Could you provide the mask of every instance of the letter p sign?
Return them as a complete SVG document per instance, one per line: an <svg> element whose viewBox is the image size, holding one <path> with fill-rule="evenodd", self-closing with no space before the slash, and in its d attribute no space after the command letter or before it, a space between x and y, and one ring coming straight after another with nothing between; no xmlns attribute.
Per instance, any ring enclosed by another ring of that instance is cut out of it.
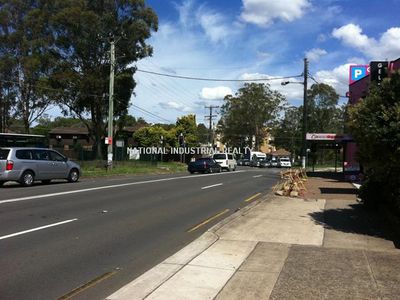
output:
<svg viewBox="0 0 400 300"><path fill-rule="evenodd" d="M357 65L353 66L350 66L349 83L351 84L356 81L357 81L366 76L369 75L369 69L368 71L369 66L367 65Z"/></svg>

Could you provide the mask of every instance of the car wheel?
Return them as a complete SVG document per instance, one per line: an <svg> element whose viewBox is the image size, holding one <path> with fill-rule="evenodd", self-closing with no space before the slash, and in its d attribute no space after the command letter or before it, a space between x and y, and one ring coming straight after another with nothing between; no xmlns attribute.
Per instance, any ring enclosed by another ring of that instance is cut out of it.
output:
<svg viewBox="0 0 400 300"><path fill-rule="evenodd" d="M34 182L34 176L33 172L29 171L25 171L22 175L19 181L19 182L22 186L29 187L27 186L32 186Z"/></svg>
<svg viewBox="0 0 400 300"><path fill-rule="evenodd" d="M194 174L194 171L190 171L189 170L190 174Z"/></svg>
<svg viewBox="0 0 400 300"><path fill-rule="evenodd" d="M42 180L41 182L44 184L48 184L52 181L50 179L48 180Z"/></svg>
<svg viewBox="0 0 400 300"><path fill-rule="evenodd" d="M69 174L67 180L70 182L77 182L79 179L79 171L76 169L72 169Z"/></svg>
<svg viewBox="0 0 400 300"><path fill-rule="evenodd" d="M0 181L0 187L4 185L2 184L6 183L4 181Z"/></svg>

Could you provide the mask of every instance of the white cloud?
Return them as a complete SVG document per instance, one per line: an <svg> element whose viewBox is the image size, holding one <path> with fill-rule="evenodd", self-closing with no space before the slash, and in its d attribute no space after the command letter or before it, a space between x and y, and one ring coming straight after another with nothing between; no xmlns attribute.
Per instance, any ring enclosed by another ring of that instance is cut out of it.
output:
<svg viewBox="0 0 400 300"><path fill-rule="evenodd" d="M232 33L232 28L226 25L223 15L215 12L209 11L203 7L198 10L196 17L197 17L198 21L205 33L208 38L213 42L218 42L222 41Z"/></svg>
<svg viewBox="0 0 400 300"><path fill-rule="evenodd" d="M293 21L302 17L306 8L307 8L312 4L307 0L243 0L243 10L241 15L241 19L246 22L255 24L261 26L267 26L273 23L274 19L279 19L284 21L289 22Z"/></svg>
<svg viewBox="0 0 400 300"><path fill-rule="evenodd" d="M183 1L181 5L175 4L177 11L178 9L179 17L179 22L185 27L189 26L192 22L191 14L193 9L193 0L189 0L187 1Z"/></svg>
<svg viewBox="0 0 400 300"><path fill-rule="evenodd" d="M341 40L343 44L359 51L369 58L375 60L394 59L398 57L400 52L400 27L392 27L382 34L379 40L369 37L365 34L363 34L362 29L359 25L350 23L339 28L335 28L332 32L333 37Z"/></svg>
<svg viewBox="0 0 400 300"><path fill-rule="evenodd" d="M318 62L320 59L320 57L327 54L327 51L323 49L317 48L313 48L305 53L305 55L309 60L311 62Z"/></svg>
<svg viewBox="0 0 400 300"><path fill-rule="evenodd" d="M170 101L166 102L160 102L159 105L161 108L166 109L173 109L177 111L184 112L191 112L193 109L190 107L183 104L181 104L175 101Z"/></svg>
<svg viewBox="0 0 400 300"><path fill-rule="evenodd" d="M353 62L351 63L343 64L331 70L322 70L317 72L315 76L316 80L319 82L327 84L333 87L339 95L344 95L348 91L349 81L349 66L357 63Z"/></svg>
<svg viewBox="0 0 400 300"><path fill-rule="evenodd" d="M206 100L218 100L225 99L223 98L227 95L231 95L233 94L231 88L222 86L218 86L220 87L208 88L202 88L201 92L200 93L200 98Z"/></svg>

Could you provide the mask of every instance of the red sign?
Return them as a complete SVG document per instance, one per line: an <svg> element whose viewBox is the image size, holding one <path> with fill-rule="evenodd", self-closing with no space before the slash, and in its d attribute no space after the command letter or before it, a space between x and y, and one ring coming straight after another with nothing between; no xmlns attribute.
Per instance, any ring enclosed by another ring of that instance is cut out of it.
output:
<svg viewBox="0 0 400 300"><path fill-rule="evenodd" d="M112 145L112 137L106 137L105 140L105 144L108 145Z"/></svg>

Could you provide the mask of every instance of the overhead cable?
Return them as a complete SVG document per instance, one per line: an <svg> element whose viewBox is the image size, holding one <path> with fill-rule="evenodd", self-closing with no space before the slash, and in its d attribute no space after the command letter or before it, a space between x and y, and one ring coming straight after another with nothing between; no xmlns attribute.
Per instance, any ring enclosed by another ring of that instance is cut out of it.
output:
<svg viewBox="0 0 400 300"><path fill-rule="evenodd" d="M242 82L263 81L267 81L278 80L294 78L303 76L302 74L298 75L282 77L259 78L251 79L224 79L212 78L194 77L175 75L145 70L141 69L137 69L136 71L139 72L151 74L159 76L169 77L174 78L190 80L204 81L229 82Z"/></svg>

